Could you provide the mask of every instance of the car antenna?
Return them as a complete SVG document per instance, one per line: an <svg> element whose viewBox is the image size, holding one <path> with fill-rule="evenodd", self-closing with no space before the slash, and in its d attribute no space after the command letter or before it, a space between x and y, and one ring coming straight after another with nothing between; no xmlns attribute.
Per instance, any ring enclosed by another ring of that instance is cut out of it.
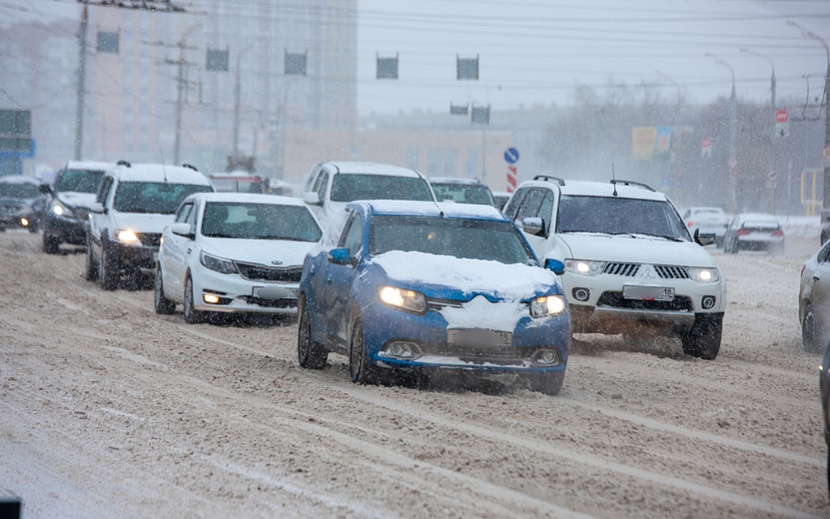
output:
<svg viewBox="0 0 830 519"><path fill-rule="evenodd" d="M613 196L618 196L618 194L616 188L616 184L615 173L614 164L612 161L612 183L614 187L613 188Z"/></svg>
<svg viewBox="0 0 830 519"><path fill-rule="evenodd" d="M166 175L166 169L163 151L162 147L160 145L160 151L162 168L164 181L166 184L168 181Z"/></svg>
<svg viewBox="0 0 830 519"><path fill-rule="evenodd" d="M434 191L432 200L434 204L438 208L439 212L439 216L444 219L444 213L434 196ZM416 170L416 173L422 178L428 182L428 181L420 172ZM430 188L430 191L432 191L432 188Z"/></svg>

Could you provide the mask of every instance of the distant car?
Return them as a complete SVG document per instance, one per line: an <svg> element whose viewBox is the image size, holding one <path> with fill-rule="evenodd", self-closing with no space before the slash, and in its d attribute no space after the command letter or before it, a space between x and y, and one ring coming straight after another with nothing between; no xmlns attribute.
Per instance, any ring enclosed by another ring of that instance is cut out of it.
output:
<svg viewBox="0 0 830 519"><path fill-rule="evenodd" d="M176 166L160 164L132 164L121 160L118 166L105 174L91 209L92 213L87 224L87 248L85 272L86 279L90 281L99 280L102 290L114 290L123 276L129 276L135 281L147 280L155 271L156 257L163 228L174 221L174 214L184 198L196 192L213 192L214 188L206 177L192 166Z"/></svg>
<svg viewBox="0 0 830 519"><path fill-rule="evenodd" d="M767 251L773 254L783 254L785 245L785 238L783 230L778 220L774 215L758 213L744 213L734 216L727 226L724 236L723 248L725 253L736 253L741 250Z"/></svg>
<svg viewBox="0 0 830 519"><path fill-rule="evenodd" d="M223 193L197 193L186 198L177 211L174 223L165 229L156 265L155 282L155 311L160 314L172 314L177 303L183 304L185 322L196 323L213 313L253 313L296 314L298 288L301 275L303 258L321 237L322 232L315 218L305 204L299 199L261 194Z"/></svg>
<svg viewBox="0 0 830 519"><path fill-rule="evenodd" d="M802 268L800 276L799 303L799 315L802 332L802 342L805 350L809 352L822 352L830 340L830 242L826 242L823 246L806 261Z"/></svg>
<svg viewBox="0 0 830 519"><path fill-rule="evenodd" d="M429 181L432 188L438 201L450 201L461 203L477 204L495 206L495 201L492 193L489 188L478 179L447 177L430 177Z"/></svg>
<svg viewBox="0 0 830 519"><path fill-rule="evenodd" d="M343 209L348 202L359 200L376 200L380 199L424 201L435 201L435 196L426 178L415 170L386 164L342 161L330 161L316 164L306 177L302 198L308 204L320 223L324 227L333 215Z"/></svg>
<svg viewBox="0 0 830 519"><path fill-rule="evenodd" d="M43 186L42 191L50 197L41 221L43 251L48 254L58 254L61 243L79 246L86 246L86 224L101 180L105 172L115 167L114 163L85 161L69 161L56 174L53 184Z"/></svg>
<svg viewBox="0 0 830 519"><path fill-rule="evenodd" d="M331 222L323 242L305 258L300 286L298 352L300 366L315 369L325 367L330 351L348 355L351 380L356 383L376 383L391 369L410 370L427 377L435 370L469 372L481 375L505 373L524 376L531 390L557 395L562 386L568 357L570 334L568 307L557 275L542 267L516 227L494 208L477 205L426 202L365 201L348 204L343 215ZM547 266L561 272L562 263L552 262Z"/></svg>
<svg viewBox="0 0 830 519"><path fill-rule="evenodd" d="M245 171L234 171L227 173L215 173L208 175L217 192L263 193L270 193L269 179L262 175Z"/></svg>
<svg viewBox="0 0 830 519"><path fill-rule="evenodd" d="M698 230L699 236L713 241L717 247L721 247L729 219L722 208L718 207L691 207L684 211L682 217L690 233L693 234Z"/></svg>
<svg viewBox="0 0 830 519"><path fill-rule="evenodd" d="M824 435L825 443L828 449L827 462L827 473L828 489L830 492L830 344L825 349L823 359L820 368L820 398L822 409L824 429Z"/></svg>
<svg viewBox="0 0 830 519"><path fill-rule="evenodd" d="M39 229L40 219L44 209L45 201L45 195L40 192L41 182L32 177L18 175L0 176L0 231L9 228L24 228L33 233Z"/></svg>
<svg viewBox="0 0 830 519"><path fill-rule="evenodd" d="M506 204L512 194L512 193L504 191L494 191L492 192L495 204L494 205L497 209L502 210Z"/></svg>

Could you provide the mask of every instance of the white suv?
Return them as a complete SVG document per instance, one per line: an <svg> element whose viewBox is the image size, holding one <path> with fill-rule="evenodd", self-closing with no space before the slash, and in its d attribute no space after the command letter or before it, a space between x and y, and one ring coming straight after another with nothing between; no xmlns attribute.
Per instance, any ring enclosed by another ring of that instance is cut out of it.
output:
<svg viewBox="0 0 830 519"><path fill-rule="evenodd" d="M376 200L381 199L423 201L435 201L435 196L426 178L419 172L411 169L384 164L361 162L337 161L329 161L316 164L307 175L303 190L303 200L308 205L323 227L336 212L345 208L346 203L356 200Z"/></svg>
<svg viewBox="0 0 830 519"><path fill-rule="evenodd" d="M671 201L664 195L643 184L619 180L608 183L565 180L547 176L538 176L533 180L522 183L505 206L505 214L520 226L540 260L555 259L565 262L566 269L561 279L570 305L572 331L578 333L624 334L631 337L661 335L680 337L685 354L713 360L719 352L726 295L725 278L704 247L709 240L691 236Z"/></svg>

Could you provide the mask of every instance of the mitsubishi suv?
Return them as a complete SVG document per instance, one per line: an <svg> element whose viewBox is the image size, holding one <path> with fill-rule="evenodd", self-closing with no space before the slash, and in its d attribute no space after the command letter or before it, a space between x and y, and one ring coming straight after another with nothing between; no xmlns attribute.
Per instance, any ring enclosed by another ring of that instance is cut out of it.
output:
<svg viewBox="0 0 830 519"><path fill-rule="evenodd" d="M692 237L672 202L665 195L637 182L613 180L609 183L567 180L548 176L537 176L533 180L522 183L505 206L505 214L520 226L540 260L555 259L564 262L566 268L561 280L570 304L572 331L576 333L622 334L626 337L669 336L680 337L685 354L706 359L714 359L719 352L726 295L726 281L710 255L702 246L712 242L696 233Z"/></svg>

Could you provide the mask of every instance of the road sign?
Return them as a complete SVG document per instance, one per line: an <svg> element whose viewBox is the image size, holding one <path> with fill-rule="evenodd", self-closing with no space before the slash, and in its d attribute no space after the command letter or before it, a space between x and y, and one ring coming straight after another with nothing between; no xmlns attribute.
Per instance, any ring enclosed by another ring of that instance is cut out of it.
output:
<svg viewBox="0 0 830 519"><path fill-rule="evenodd" d="M520 155L518 150L514 147L509 147L504 153L504 157L505 161L509 164L515 164L519 159Z"/></svg>
<svg viewBox="0 0 830 519"><path fill-rule="evenodd" d="M788 120L788 113L786 109L780 109L775 112L775 119L776 123L786 123Z"/></svg>

